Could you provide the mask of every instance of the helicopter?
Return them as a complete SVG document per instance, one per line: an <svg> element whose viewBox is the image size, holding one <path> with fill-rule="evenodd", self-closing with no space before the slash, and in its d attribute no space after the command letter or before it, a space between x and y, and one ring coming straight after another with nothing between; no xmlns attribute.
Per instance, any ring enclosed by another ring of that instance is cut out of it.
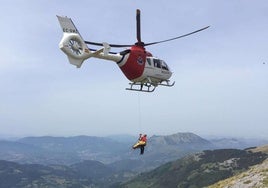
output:
<svg viewBox="0 0 268 188"><path fill-rule="evenodd" d="M165 86L170 87L174 86L175 82L170 83L170 77L173 75L171 70L165 61L153 56L153 55L144 48L148 46L170 41L178 39L199 32L208 28L209 26L200 29L180 36L156 42L146 43L142 42L141 37L140 10L136 9L136 33L137 43L128 45L113 44L109 44L106 42L101 43L83 40L83 39L70 17L58 16L57 17L63 32L63 36L59 44L59 48L67 55L69 62L79 68L85 60L92 57L116 62L119 67L128 80L130 80L130 87L125 89L133 91L153 92L157 86ZM116 48L128 48L117 53L111 51L111 47ZM88 47L88 45L101 46L101 49L93 49Z"/></svg>

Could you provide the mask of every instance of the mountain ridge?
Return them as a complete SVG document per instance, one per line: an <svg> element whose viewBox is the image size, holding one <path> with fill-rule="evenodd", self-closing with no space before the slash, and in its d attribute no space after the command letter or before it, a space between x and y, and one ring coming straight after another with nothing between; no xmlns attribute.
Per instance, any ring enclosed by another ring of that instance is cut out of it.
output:
<svg viewBox="0 0 268 188"><path fill-rule="evenodd" d="M210 144L210 142L197 135L193 133L187 132L182 132L173 134L164 136L152 135L154 136L150 137L150 140L161 139L161 141L156 144L167 144L172 145L187 144L189 143L194 144L198 143L198 144L202 143L203 144Z"/></svg>
<svg viewBox="0 0 268 188"><path fill-rule="evenodd" d="M49 164L54 164L52 163L69 165L75 163L85 160L96 160L106 164L115 162L120 160L133 159L139 159L138 151L131 151L131 146L138 140L131 136L130 138L121 136L109 137L103 137L89 136L81 135L83 136L63 137L54 137L50 136L34 137L27 137L19 139L15 141L0 141L0 148L2 152L0 159L6 160L13 159L12 161L23 163L32 163ZM198 150L211 148L213 146L209 142L192 133L177 133L177 134L162 136L153 136L148 139L148 143L145 150L146 154L141 160L150 161L151 158L156 159L161 155L160 163L163 163L181 156L185 155L186 153L193 152ZM161 140L166 140L161 144ZM24 147L27 152L26 153L23 149ZM158 149L162 146L161 150ZM153 166L159 165L158 163ZM199 139L198 143L197 137Z"/></svg>
<svg viewBox="0 0 268 188"><path fill-rule="evenodd" d="M263 161L267 161L268 145L261 147L253 147L242 150L238 149L224 149L206 150L185 156L179 159L165 163L152 170L147 172L135 170L135 166L140 164L144 167L148 162L144 160L144 156L139 156L140 158L128 159L108 164L105 164L98 161L88 160L79 162L68 166L56 164L51 165L33 164L21 164L13 162L0 160L0 187L75 187L108 188L119 187L126 188L137 187L147 188L152 187L156 188L165 187L177 187L181 188L210 186L212 184L238 173L242 172L254 165L262 164ZM245 180L247 184L250 185L249 181Z"/></svg>
<svg viewBox="0 0 268 188"><path fill-rule="evenodd" d="M208 186L208 188L226 188L224 187L233 188L239 187L248 188L257 188L268 187L268 159L265 159L262 163L252 166L247 170L243 172L237 174L229 178L220 181L215 183L215 184ZM268 145L267 145L262 146L249 148L246 150L253 152L262 152L268 154Z"/></svg>
<svg viewBox="0 0 268 188"><path fill-rule="evenodd" d="M268 155L262 152L253 152L249 150L229 149L218 149L214 150L205 150L199 153L193 154L187 156L172 162L169 162L149 172L143 173L128 182L121 184L120 187L123 188L127 187L130 188L136 188L140 187L147 188L175 187L181 188L196 187L206 187L223 179L230 177L239 172L244 171L251 166L261 163L266 159Z"/></svg>

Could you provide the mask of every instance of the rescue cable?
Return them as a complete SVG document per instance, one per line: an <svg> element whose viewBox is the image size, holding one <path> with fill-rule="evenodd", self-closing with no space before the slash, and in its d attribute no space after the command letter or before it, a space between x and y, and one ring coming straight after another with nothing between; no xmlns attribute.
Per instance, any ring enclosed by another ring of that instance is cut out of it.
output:
<svg viewBox="0 0 268 188"><path fill-rule="evenodd" d="M142 125L141 110L141 99L140 92L138 92L138 118L139 130L140 132L138 133L142 133L143 129L142 131Z"/></svg>

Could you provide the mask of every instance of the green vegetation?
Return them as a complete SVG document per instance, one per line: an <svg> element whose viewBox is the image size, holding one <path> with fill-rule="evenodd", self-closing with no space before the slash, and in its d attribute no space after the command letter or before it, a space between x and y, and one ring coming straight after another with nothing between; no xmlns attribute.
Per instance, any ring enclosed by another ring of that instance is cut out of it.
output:
<svg viewBox="0 0 268 188"><path fill-rule="evenodd" d="M262 181L262 182L265 187L268 187L268 167L266 168L262 171L264 177ZM268 162L267 161L267 163L268 163Z"/></svg>
<svg viewBox="0 0 268 188"><path fill-rule="evenodd" d="M249 184L253 181L250 180L248 180L243 183L245 184Z"/></svg>
<svg viewBox="0 0 268 188"><path fill-rule="evenodd" d="M189 156L173 162L163 165L148 173L142 174L136 178L126 183L121 185L122 188L126 187L130 188L139 187L156 188L167 187L190 188L201 187L205 187L217 182L223 179L225 179L247 169L251 166L260 163L267 158L266 154L258 152L257 153L249 152L244 150L228 149L224 149L222 150L208 150L198 154ZM250 183L250 181L243 182L246 184Z"/></svg>
<svg viewBox="0 0 268 188"><path fill-rule="evenodd" d="M268 187L268 174L266 174L266 176L263 180L262 182L265 187Z"/></svg>

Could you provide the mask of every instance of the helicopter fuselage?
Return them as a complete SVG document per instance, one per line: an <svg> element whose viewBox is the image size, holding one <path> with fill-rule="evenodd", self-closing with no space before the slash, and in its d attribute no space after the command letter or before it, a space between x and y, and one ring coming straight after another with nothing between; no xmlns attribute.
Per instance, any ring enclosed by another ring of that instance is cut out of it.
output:
<svg viewBox="0 0 268 188"><path fill-rule="evenodd" d="M128 53L125 53L120 61L118 62L117 63L120 68L124 74L130 81L135 82L141 82L148 81L148 78L155 86L159 82L164 81L162 80L167 80L172 76L172 72L170 70L168 66L164 61L157 58L153 57L151 53L147 52L144 47L138 46L132 46L130 50L128 50Z"/></svg>

